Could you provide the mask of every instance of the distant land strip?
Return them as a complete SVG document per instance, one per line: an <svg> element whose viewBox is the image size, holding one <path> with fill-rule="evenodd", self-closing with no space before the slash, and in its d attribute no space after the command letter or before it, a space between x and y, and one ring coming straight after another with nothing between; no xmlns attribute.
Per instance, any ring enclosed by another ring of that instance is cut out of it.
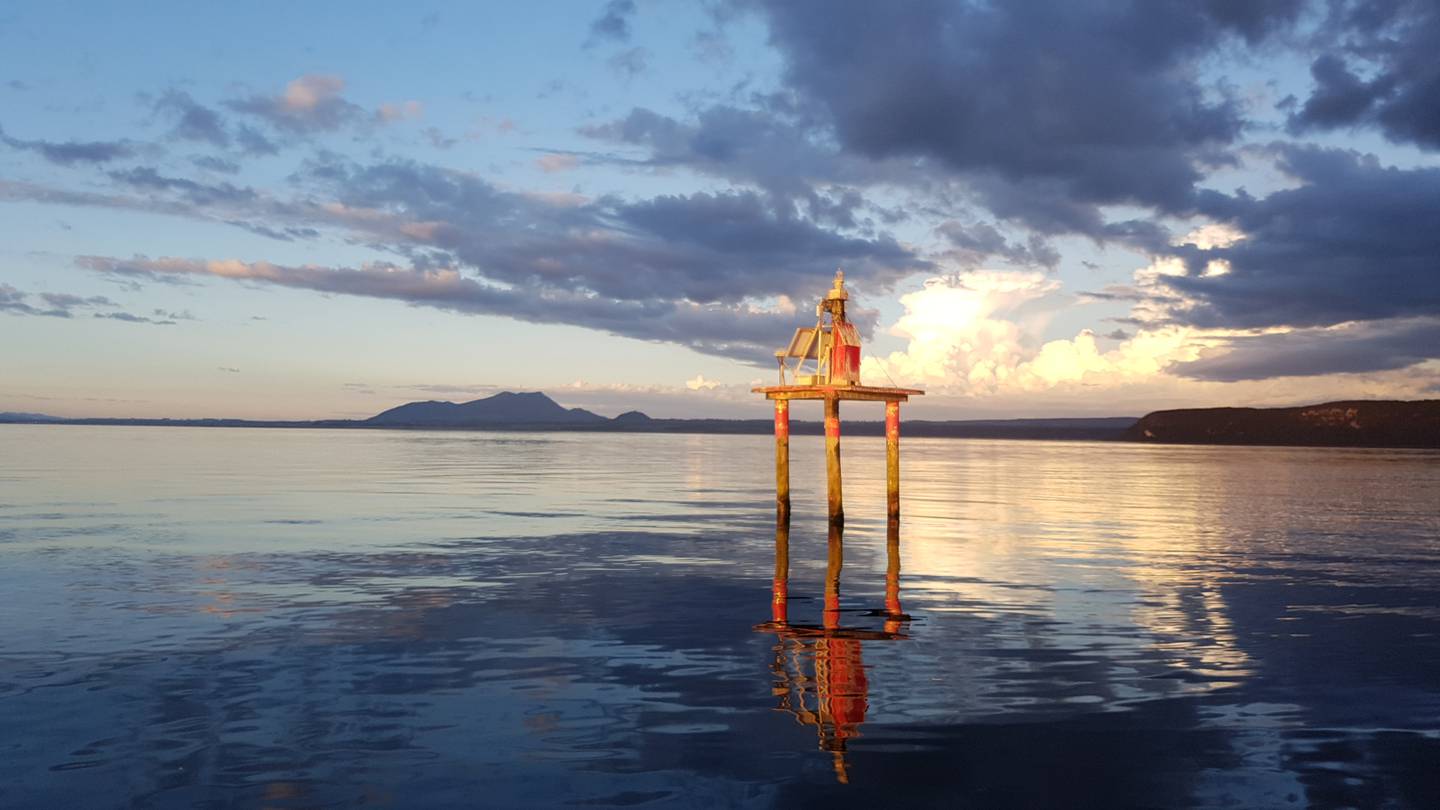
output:
<svg viewBox="0 0 1440 810"><path fill-rule="evenodd" d="M1289 408L1210 408L1155 411L1143 417L991 419L987 420L906 420L903 425L904 436L919 437L1113 441L1145 443L1357 447L1440 448L1440 400L1413 401L1350 401ZM0 424L353 429L532 431L731 434L771 434L772 419L656 419L634 410L611 419L580 408L566 409L541 392L503 393L465 403L431 401L407 403L363 420L303 420L68 418L31 413L0 413ZM883 421L845 421L844 430L849 435L882 436ZM790 432L800 435L823 435L822 421L794 420Z"/></svg>

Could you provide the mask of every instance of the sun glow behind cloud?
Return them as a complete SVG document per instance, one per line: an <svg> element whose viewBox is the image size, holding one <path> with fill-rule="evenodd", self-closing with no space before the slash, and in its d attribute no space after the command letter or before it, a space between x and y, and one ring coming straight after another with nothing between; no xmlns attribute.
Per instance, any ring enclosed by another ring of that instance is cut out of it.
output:
<svg viewBox="0 0 1440 810"><path fill-rule="evenodd" d="M1046 341L1040 337L1057 311L1073 300L1060 294L1061 282L1039 273L986 270L951 278L932 278L922 289L900 297L906 312L889 331L907 340L906 349L881 358L871 358L865 371L876 378L888 375L907 384L925 384L943 392L970 396L1041 391L1065 385L1113 385L1159 374L1170 363L1196 358L1199 349L1191 330L1169 326L1143 330L1109 350L1102 350L1093 331L1084 329L1072 338Z"/></svg>

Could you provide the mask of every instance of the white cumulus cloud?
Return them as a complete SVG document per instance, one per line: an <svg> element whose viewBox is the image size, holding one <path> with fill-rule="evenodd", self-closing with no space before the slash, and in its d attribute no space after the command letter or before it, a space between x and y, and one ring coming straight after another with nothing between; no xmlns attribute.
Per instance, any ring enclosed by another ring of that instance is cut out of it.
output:
<svg viewBox="0 0 1440 810"><path fill-rule="evenodd" d="M922 384L955 394L990 395L1048 390L1059 386L1124 384L1159 375L1173 362L1194 359L1206 342L1191 329L1169 326L1142 329L1110 350L1102 350L1093 331L1086 329L1068 339L1042 339L1052 317L1070 300L1060 294L1060 282L1042 273L979 271L953 278L929 280L923 289L904 295L900 300L906 312L889 331L908 340L907 348L883 358L867 358L864 370L869 378L889 376L905 384Z"/></svg>

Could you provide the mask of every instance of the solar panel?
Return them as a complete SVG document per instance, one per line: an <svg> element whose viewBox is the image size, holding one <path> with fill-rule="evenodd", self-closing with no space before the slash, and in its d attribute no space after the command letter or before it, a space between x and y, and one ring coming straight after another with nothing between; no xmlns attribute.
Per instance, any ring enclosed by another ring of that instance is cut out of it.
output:
<svg viewBox="0 0 1440 810"><path fill-rule="evenodd" d="M818 359L818 342L815 338L817 330L815 327L803 327L797 329L788 346L784 351L783 357L794 357L804 359Z"/></svg>

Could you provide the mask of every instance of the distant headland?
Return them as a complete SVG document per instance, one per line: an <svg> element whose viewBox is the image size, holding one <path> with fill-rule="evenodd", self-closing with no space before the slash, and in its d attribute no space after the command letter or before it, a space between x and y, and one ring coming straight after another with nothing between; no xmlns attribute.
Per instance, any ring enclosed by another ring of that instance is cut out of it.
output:
<svg viewBox="0 0 1440 810"><path fill-rule="evenodd" d="M1210 408L1155 411L1143 417L1055 418L985 420L910 420L905 423L906 436L925 437L1126 441L1146 443L1440 448L1440 400L1414 401L1351 401L1290 408ZM684 419L654 418L635 410L610 418L579 408L565 408L542 392L504 392L468 402L416 401L391 408L367 419L298 421L219 419L66 418L33 413L0 412L0 424L138 425L144 426L549 431L740 434L769 434L773 429L772 419ZM884 422L846 422L847 434L883 436ZM796 435L822 435L821 421L794 420L791 430Z"/></svg>
<svg viewBox="0 0 1440 810"><path fill-rule="evenodd" d="M1440 400L1415 401L1344 401L1289 408L1211 408L1156 411L1143 417L1124 433L1123 438L1130 441L1191 444L1288 445L1352 447L1440 448Z"/></svg>

